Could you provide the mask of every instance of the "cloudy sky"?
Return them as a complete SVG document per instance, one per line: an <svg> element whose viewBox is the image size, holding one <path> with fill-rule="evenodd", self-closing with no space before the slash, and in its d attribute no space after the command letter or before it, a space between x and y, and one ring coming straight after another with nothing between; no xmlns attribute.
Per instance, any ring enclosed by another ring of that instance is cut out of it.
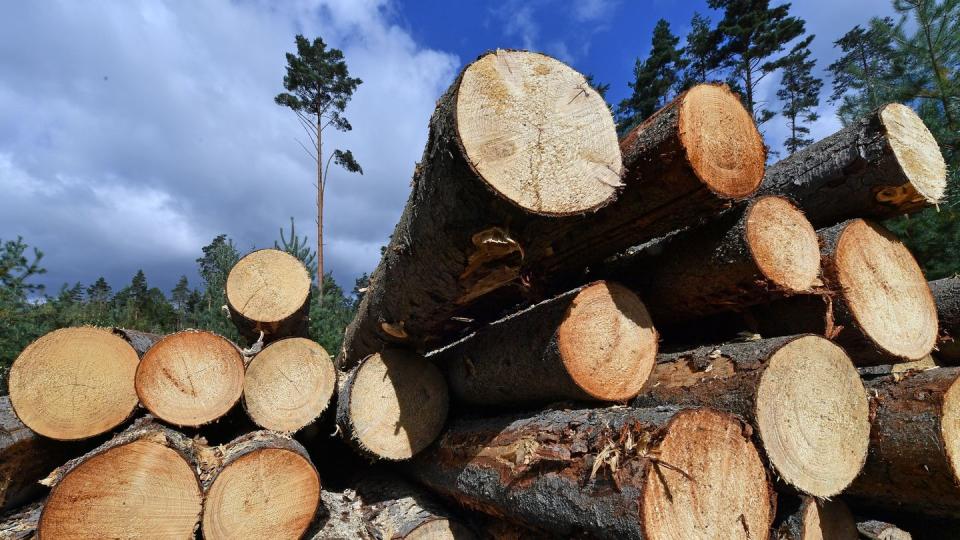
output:
<svg viewBox="0 0 960 540"><path fill-rule="evenodd" d="M103 274L114 287L124 286L137 269L144 269L151 283L168 290L183 273L196 284L195 261L202 247L220 232L230 235L242 251L271 245L291 216L313 238L312 163L295 140L301 133L293 114L272 102L281 87L286 51L293 49L293 35L319 36L344 51L352 74L364 80L346 113L355 130L332 136L334 146L351 149L365 170L363 177L332 170L327 193L326 266L349 291L354 277L373 268L406 200L411 172L425 142L427 123L435 102L465 62L492 48L511 47L543 50L612 86L608 98L615 103L627 95L635 57L646 55L654 22L662 16L683 36L694 9L709 14L704 1L638 0L511 0L501 1L301 0L280 2L243 0L81 2L46 0L5 3L0 10L0 240L21 237L44 252L48 273L43 280L53 290L65 282L89 283ZM837 55L830 43L854 25L891 11L887 0L796 0L792 11L807 20L808 31L816 34L814 53L824 67ZM826 102L814 135L828 135L839 126ZM767 142L776 148L785 133L781 119L774 119L766 128ZM760 92L772 99L777 81L769 80Z"/></svg>

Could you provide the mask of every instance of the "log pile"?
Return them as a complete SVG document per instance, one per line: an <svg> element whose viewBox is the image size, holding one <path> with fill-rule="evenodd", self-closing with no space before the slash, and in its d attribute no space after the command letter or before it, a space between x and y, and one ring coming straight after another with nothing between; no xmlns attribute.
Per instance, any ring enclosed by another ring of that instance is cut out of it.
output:
<svg viewBox="0 0 960 540"><path fill-rule="evenodd" d="M200 328L159 337L131 330L82 327L55 330L26 347L10 369L10 400L0 400L1 537L328 538L496 538L791 539L924 538L928 520L956 527L960 507L960 367L943 367L960 332L960 287L954 278L929 284L907 248L877 221L937 203L947 182L941 154L925 125L906 107L893 103L767 168L764 143L739 98L724 85L695 85L618 141L609 109L583 76L557 60L536 53L497 50L467 65L438 102L405 210L338 351L327 351L306 336L311 293L309 273L297 258L275 249L257 250L239 260L225 283L226 309L249 349Z"/></svg>

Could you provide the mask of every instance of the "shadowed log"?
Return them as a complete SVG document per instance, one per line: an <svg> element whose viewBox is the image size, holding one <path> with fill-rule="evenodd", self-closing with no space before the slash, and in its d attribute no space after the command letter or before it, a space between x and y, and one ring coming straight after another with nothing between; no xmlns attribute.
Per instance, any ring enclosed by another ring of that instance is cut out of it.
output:
<svg viewBox="0 0 960 540"><path fill-rule="evenodd" d="M780 520L780 524L775 529L774 539L779 540L858 540L859 536L856 521L845 503L839 500L821 501L813 497L803 497L799 499L789 508L783 508L783 498L778 499L778 510L786 516Z"/></svg>

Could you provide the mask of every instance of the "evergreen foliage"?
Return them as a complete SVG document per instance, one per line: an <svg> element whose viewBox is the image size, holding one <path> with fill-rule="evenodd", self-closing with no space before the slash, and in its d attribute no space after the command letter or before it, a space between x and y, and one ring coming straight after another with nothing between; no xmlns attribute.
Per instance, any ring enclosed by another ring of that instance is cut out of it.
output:
<svg viewBox="0 0 960 540"><path fill-rule="evenodd" d="M816 61L810 58L811 52L809 46L815 36L809 35L794 46L789 53L780 62L782 69L780 88L777 93L783 107L781 113L786 120L791 134L783 143L787 152L792 153L814 142L809 135L810 131L808 124L817 120L819 116L816 111L820 101L820 91L824 82L812 74Z"/></svg>
<svg viewBox="0 0 960 540"><path fill-rule="evenodd" d="M668 22L661 18L654 28L650 53L644 61L636 60L634 71L634 81L628 84L632 90L631 96L621 101L617 109L618 131L625 134L667 103L675 91L678 83L678 72L680 60L680 52L677 47L680 39L672 33Z"/></svg>

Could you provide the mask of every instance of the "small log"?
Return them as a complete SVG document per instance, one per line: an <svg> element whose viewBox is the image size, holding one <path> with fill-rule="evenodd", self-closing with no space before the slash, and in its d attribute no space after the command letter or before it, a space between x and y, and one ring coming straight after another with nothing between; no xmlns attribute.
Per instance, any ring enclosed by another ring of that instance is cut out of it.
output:
<svg viewBox="0 0 960 540"><path fill-rule="evenodd" d="M308 272L301 261L286 252L275 249L260 249L252 252L240 259L228 274L225 286L225 293L230 316L242 336L253 342L259 341L262 332L264 342L288 336L301 336L306 334L311 292L311 280Z"/></svg>
<svg viewBox="0 0 960 540"><path fill-rule="evenodd" d="M476 538L467 525L446 509L428 493L398 478L382 474L373 474L362 477L356 484L356 489L363 502L361 511L368 530L376 540L438 540L442 539L471 540Z"/></svg>
<svg viewBox="0 0 960 540"><path fill-rule="evenodd" d="M202 495L197 471L201 469L195 442L172 430L158 425L149 418L142 418L131 427L86 455L69 462L52 473L44 483L53 486L41 514L37 531L40 538L192 538L202 510Z"/></svg>
<svg viewBox="0 0 960 540"><path fill-rule="evenodd" d="M13 363L9 375L9 393L12 406L20 420L30 429L43 436L58 440L80 440L90 438L110 431L131 417L137 405L137 396L132 386L139 359L136 351L125 340L108 330L90 327L78 327L55 330L39 338L25 348Z"/></svg>
<svg viewBox="0 0 960 540"><path fill-rule="evenodd" d="M806 496L797 500L795 508L783 508L782 499L778 501L780 506L778 510L784 511L786 517L782 518L779 525L775 529L775 540L858 540L859 536L856 522L850 510L844 502L839 500L819 500L813 497Z"/></svg>
<svg viewBox="0 0 960 540"><path fill-rule="evenodd" d="M867 506L897 511L901 510L948 517L960 512L960 395L960 384L956 384L960 368L935 368L929 370L892 375L866 381L871 400L872 420L870 452L862 473L846 492L852 499Z"/></svg>
<svg viewBox="0 0 960 540"><path fill-rule="evenodd" d="M463 420L454 423L430 450L416 457L404 468L420 482L472 509L568 538L580 534L594 538L759 538L767 535L773 521L772 490L760 457L746 433L749 429L733 416L707 409L681 410L675 408L633 409L617 407L591 410L550 410L531 417Z"/></svg>
<svg viewBox="0 0 960 540"><path fill-rule="evenodd" d="M249 363L245 373L243 389L243 401L245 409L252 421L262 428L283 432L295 432L313 423L329 407L336 385L336 373L332 360L323 347L309 339L294 337L273 342L256 355Z"/></svg>
<svg viewBox="0 0 960 540"><path fill-rule="evenodd" d="M204 482L205 501L202 522L203 537L207 540L245 538L301 538L315 519L320 503L320 478L305 449L291 438L266 431L248 433L222 447L222 462Z"/></svg>
<svg viewBox="0 0 960 540"><path fill-rule="evenodd" d="M415 353L398 349L388 349L380 353L370 355L350 372L341 378L337 407L336 421L343 438L362 454L375 459L400 460L407 459L418 453L435 439L443 428L449 407L447 383L435 365Z"/></svg>
<svg viewBox="0 0 960 540"><path fill-rule="evenodd" d="M636 295L620 285L601 281L573 290L491 324L472 335L432 355L431 359L444 369L453 399L474 405L496 405L576 400L622 401L635 396L651 371L657 349L657 335L644 305Z"/></svg>
<svg viewBox="0 0 960 540"><path fill-rule="evenodd" d="M222 417L238 403L242 393L244 377L244 359L239 349L227 339L211 332L199 330L186 330L165 336L146 352L136 371L135 383L136 395L153 416L177 426L195 427L207 424Z"/></svg>
<svg viewBox="0 0 960 540"><path fill-rule="evenodd" d="M857 523L857 528L861 535L868 540L912 540L912 535L892 524L880 521L872 520Z"/></svg>
<svg viewBox="0 0 960 540"><path fill-rule="evenodd" d="M43 502L39 501L4 515L0 516L0 538L7 540L32 540L37 538L36 531L38 523L43 506Z"/></svg>
<svg viewBox="0 0 960 540"><path fill-rule="evenodd" d="M129 329L115 327L111 329L113 333L121 337L131 345L137 353L141 359L150 348L164 336L153 333Z"/></svg>
<svg viewBox="0 0 960 540"><path fill-rule="evenodd" d="M960 277L952 277L928 282L936 304L940 326L940 330L937 341L937 356L939 360L952 365L960 364Z"/></svg>
<svg viewBox="0 0 960 540"><path fill-rule="evenodd" d="M579 75L556 62L528 53L498 51L470 64L440 102L431 123L431 138L415 175L411 197L355 318L347 330L338 366L345 369L390 343L425 351L446 345L481 325L501 317L505 308L538 301L581 284L583 269L629 247L705 219L754 192L762 179L765 150L755 125L737 97L724 86L700 85L681 95L617 144L607 106ZM549 147L527 142L526 133L555 133ZM616 202L612 203L624 168L627 186ZM491 96L512 96L508 103L475 98L485 92ZM490 121L475 122L479 113ZM532 75L544 70L550 77ZM517 163L512 169L500 163Z"/></svg>
<svg viewBox="0 0 960 540"><path fill-rule="evenodd" d="M704 347L684 352L659 355L653 373L633 405L639 407L674 405L689 407L710 407L735 414L751 423L754 437L776 474L783 482L804 493L823 498L837 495L852 482L862 467L867 455L870 431L868 401L859 374L843 350L826 339L815 335L804 335Z"/></svg>
<svg viewBox="0 0 960 540"><path fill-rule="evenodd" d="M795 294L810 293L820 284L820 254L816 232L800 211L788 201L780 197L768 196L755 199L747 205L728 212L716 222L649 243L620 257L598 270L597 275L621 282L637 291L646 303L658 324L669 325L771 301Z"/></svg>
<svg viewBox="0 0 960 540"><path fill-rule="evenodd" d="M374 540L374 537L363 518L362 507L362 501L354 489L348 488L341 491L333 491L325 489L321 491L321 516L308 538L312 540L345 539Z"/></svg>
<svg viewBox="0 0 960 540"><path fill-rule="evenodd" d="M762 195L781 195L792 199L805 211L809 220L817 227L829 226L847 219L862 217L881 220L916 211L937 203L944 195L946 188L946 166L938 144L921 119L908 107L895 103L883 106L834 134L795 153L769 167L758 193Z"/></svg>

